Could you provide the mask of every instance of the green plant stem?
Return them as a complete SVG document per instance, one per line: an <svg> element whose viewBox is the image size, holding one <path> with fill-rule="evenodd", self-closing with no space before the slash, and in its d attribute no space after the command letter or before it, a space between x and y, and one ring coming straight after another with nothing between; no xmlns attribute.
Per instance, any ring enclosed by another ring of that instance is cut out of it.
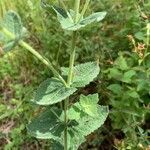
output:
<svg viewBox="0 0 150 150"><path fill-rule="evenodd" d="M64 120L65 124L64 135L64 150L68 150L68 139L67 134L68 130L67 132L68 128L68 124L67 126L68 122L67 112L68 106L68 99L65 99L64 104Z"/></svg>
<svg viewBox="0 0 150 150"><path fill-rule="evenodd" d="M76 37L77 33L75 30L72 34L71 50L70 54L69 69L68 77L67 82L67 87L70 87L73 77L73 70L75 58L75 54L76 42ZM64 150L68 150L68 139L67 135L68 131L67 132L68 126L68 114L67 114L69 102L69 96L64 102L64 120L65 124L64 137ZM78 17L80 4L80 0L75 0L75 15L76 13L74 20L75 18L75 22L78 21Z"/></svg>
<svg viewBox="0 0 150 150"><path fill-rule="evenodd" d="M72 34L71 50L69 65L69 70L67 82L67 86L70 87L73 77L73 70L75 58L75 54L76 44L75 45L76 40L76 36L77 34L75 30ZM69 102L69 98L67 98L64 102L64 120L65 124L64 137L64 150L68 150L67 130L68 126L67 128L68 120L67 113Z"/></svg>
<svg viewBox="0 0 150 150"><path fill-rule="evenodd" d="M75 30L72 35L72 40L71 51L69 65L69 70L67 82L67 85L70 86L73 78L73 69L75 58L75 52L76 46L75 42L76 40L76 36L77 32Z"/></svg>
<svg viewBox="0 0 150 150"><path fill-rule="evenodd" d="M48 60L41 55L34 49L28 44L22 40L21 39L18 43L20 46L24 48L30 52L44 64L52 71L55 76L59 78L62 83L66 86L67 86L66 82L57 71ZM3 28L1 29L3 33L7 35L9 38L14 39L15 39L15 35L10 32L5 28Z"/></svg>

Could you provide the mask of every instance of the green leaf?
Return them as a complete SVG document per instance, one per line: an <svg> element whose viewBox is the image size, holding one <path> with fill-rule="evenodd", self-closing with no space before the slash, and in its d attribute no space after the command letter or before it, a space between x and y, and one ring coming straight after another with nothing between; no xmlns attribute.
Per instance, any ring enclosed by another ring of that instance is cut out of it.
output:
<svg viewBox="0 0 150 150"><path fill-rule="evenodd" d="M3 48L4 51L7 52L11 50L16 46L17 46L17 44L19 40L25 38L23 37L27 37L26 36L27 31L22 25L21 19L18 14L13 11L8 11L4 17L1 24L3 28L4 28L10 32L15 35L15 39L11 39L5 35L1 32L0 35L0 41L2 42Z"/></svg>
<svg viewBox="0 0 150 150"><path fill-rule="evenodd" d="M50 78L41 83L35 94L33 101L34 102L37 104L42 105L51 105L59 102L63 100L73 94L77 89L72 87L70 88L66 88L59 80L52 78Z"/></svg>
<svg viewBox="0 0 150 150"><path fill-rule="evenodd" d="M102 20L106 15L106 12L97 12L85 18L81 18L81 20L77 23L76 23L71 19L68 17L66 13L64 13L65 11L61 9L61 12L60 9L56 9L54 6L54 9L57 14L58 20L60 23L63 29L68 30L74 31L79 30L79 29L84 27L94 22L98 22ZM71 9L70 14L72 17L73 19L74 17L73 12Z"/></svg>
<svg viewBox="0 0 150 150"><path fill-rule="evenodd" d="M98 102L98 98L97 94L92 94L94 95L88 95L87 98L89 98L94 104L97 110L97 115L92 115L94 116L89 115L82 110L82 106L81 106L80 102L78 102L71 106L71 107L68 111L68 120L69 118L68 125L68 146L69 150L76 150L79 146L81 143L85 141L85 137L93 132L97 129L103 124L106 119L108 115L108 108L104 106L100 106L95 104ZM63 143L64 139L64 130L65 126L63 121L62 121L64 117L64 113L63 111L57 108L50 108L48 107L41 115L32 120L30 124L27 127L29 133L33 136L37 138L44 139L52 139L58 142L54 142L56 150L57 149L59 148L62 149L62 145L59 143ZM80 114L80 116L78 120L70 120L69 115L70 114L72 114L72 110L73 108L75 113L76 112ZM56 144L57 145L58 148L56 148ZM79 101L82 101L82 97L81 100Z"/></svg>
<svg viewBox="0 0 150 150"><path fill-rule="evenodd" d="M114 67L112 68L110 68L109 71L108 77L111 78L113 78L119 80L121 79L123 74L122 73L121 71Z"/></svg>
<svg viewBox="0 0 150 150"><path fill-rule="evenodd" d="M123 70L127 70L128 69L128 65L126 60L122 55L122 53L117 59L115 62L115 65L117 65L119 69Z"/></svg>
<svg viewBox="0 0 150 150"><path fill-rule="evenodd" d="M9 13L8 11L3 19L3 26L12 33L17 36L21 35L23 28L22 24L21 19L18 14L13 11L9 11Z"/></svg>
<svg viewBox="0 0 150 150"><path fill-rule="evenodd" d="M98 95L99 94L92 94L94 95L89 95L87 96L81 95L80 98L79 102L78 102L71 106L70 110L69 108L68 118L71 120L77 120L81 118L82 116L86 114L93 117L97 115L98 115L97 104L99 100Z"/></svg>
<svg viewBox="0 0 150 150"><path fill-rule="evenodd" d="M92 117L88 115L86 115L82 117L76 122L77 121L72 121L70 124L69 128L68 129L68 138L70 150L77 150L80 145L81 144L85 141L85 137L93 132L97 129L103 124L106 119L108 115L108 108L103 106L97 106L98 113L99 115Z"/></svg>
<svg viewBox="0 0 150 150"><path fill-rule="evenodd" d="M73 77L72 86L73 87L85 87L83 86L87 85L96 78L100 71L100 69L97 63L95 62L89 62L87 63L78 65L74 67ZM62 67L62 75L67 76L68 74L68 68L66 68Z"/></svg>
<svg viewBox="0 0 150 150"><path fill-rule="evenodd" d="M69 110L68 115L68 119L73 120L79 120L80 119L83 114L84 116L84 112L83 112L80 104L79 103L78 101L76 104L75 102L74 106L73 104Z"/></svg>
<svg viewBox="0 0 150 150"><path fill-rule="evenodd" d="M16 42L15 41L11 41L7 43L1 48L6 52L7 52L11 50L16 46Z"/></svg>
<svg viewBox="0 0 150 150"><path fill-rule="evenodd" d="M58 142L61 141L61 133L62 133L64 129L64 125L63 122L60 121L59 118L62 112L60 109L56 108L47 108L45 111L35 118L27 125L27 129L29 133L30 134L35 137L41 139L52 139L58 141Z"/></svg>
<svg viewBox="0 0 150 150"><path fill-rule="evenodd" d="M55 141L53 141L51 145L50 145L52 149L53 150L64 150L64 148L62 144L64 143L62 141L62 143ZM50 148L50 150L51 150L51 149Z"/></svg>
<svg viewBox="0 0 150 150"><path fill-rule="evenodd" d="M145 36L143 32L137 32L137 34L136 32L134 36L139 40L144 40L145 38Z"/></svg>
<svg viewBox="0 0 150 150"><path fill-rule="evenodd" d="M132 82L132 77L136 75L136 71L132 70L128 70L130 71L125 72L122 79L123 82L130 83Z"/></svg>
<svg viewBox="0 0 150 150"><path fill-rule="evenodd" d="M134 90L130 90L126 92L127 95L133 98L140 98L139 94Z"/></svg>
<svg viewBox="0 0 150 150"><path fill-rule="evenodd" d="M112 84L108 86L107 89L111 90L114 94L119 94L117 95L121 94L122 90L122 86L121 88L120 84Z"/></svg>
<svg viewBox="0 0 150 150"><path fill-rule="evenodd" d="M89 115L94 117L95 116L97 115L97 104L99 100L98 95L99 94L92 94L94 95L90 95L86 96L82 95L80 97L80 102L79 102L82 107L82 110Z"/></svg>
<svg viewBox="0 0 150 150"><path fill-rule="evenodd" d="M98 12L94 13L91 15L85 18L79 22L80 26L81 24L82 26L83 27L96 21L97 22L101 21L101 20L105 18L103 17L105 17L107 13L105 12Z"/></svg>

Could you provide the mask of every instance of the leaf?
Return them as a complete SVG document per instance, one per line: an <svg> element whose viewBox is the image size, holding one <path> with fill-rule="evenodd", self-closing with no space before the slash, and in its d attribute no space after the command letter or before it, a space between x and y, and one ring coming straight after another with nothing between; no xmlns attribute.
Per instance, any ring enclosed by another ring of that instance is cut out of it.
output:
<svg viewBox="0 0 150 150"><path fill-rule="evenodd" d="M35 118L27 125L27 129L29 133L30 134L35 137L41 139L52 139L58 141L58 142L61 141L61 133L62 133L64 129L64 125L63 122L60 121L58 117L61 115L62 111L60 109L56 108L47 108L45 111ZM56 113L53 113L54 112Z"/></svg>
<svg viewBox="0 0 150 150"><path fill-rule="evenodd" d="M145 37L144 33L140 32L137 32L137 34L136 32L134 36L139 40L144 40L145 38Z"/></svg>
<svg viewBox="0 0 150 150"><path fill-rule="evenodd" d="M9 13L8 11L3 19L3 26L12 33L16 35L17 36L21 35L23 27L22 24L21 19L18 14L13 11L9 11Z"/></svg>
<svg viewBox="0 0 150 150"><path fill-rule="evenodd" d="M79 103L78 102L74 104L74 106L73 104L69 110L68 117L68 119L73 120L79 120L84 112L83 112Z"/></svg>
<svg viewBox="0 0 150 150"><path fill-rule="evenodd" d="M81 95L80 98L79 102L78 102L71 106L71 108L69 110L68 114L68 118L71 120L76 120L80 119L83 115L88 114L88 115L93 117L97 115L98 115L97 112L97 104L99 100L98 95L99 94L92 94L94 95L89 95L87 96Z"/></svg>
<svg viewBox="0 0 150 150"><path fill-rule="evenodd" d="M17 44L19 40L25 38L23 37L27 37L26 36L27 31L26 30L22 25L21 19L18 14L13 11L8 11L4 17L1 24L3 28L4 28L10 32L10 33L14 34L15 38L16 39L11 39L5 35L1 32L0 35L0 41L2 42L3 48L4 51L7 52L11 50L16 46L17 46Z"/></svg>
<svg viewBox="0 0 150 150"><path fill-rule="evenodd" d="M96 106L98 115L91 116L85 113L83 115L83 111L81 107L80 102L78 102L73 105L72 105L67 114L69 115L72 108L78 108L73 111L81 114L79 119L77 120L71 120L68 116L69 121L68 122L68 146L69 150L76 150L79 146L81 143L85 141L85 137L93 132L97 129L103 124L107 117L108 113L108 108L104 106L100 106L97 104ZM55 140L54 144L56 149L62 149L62 145L59 143L63 143L64 139L64 130L65 126L63 121L62 120L64 117L64 112L61 110L57 108L50 108L48 107L41 115L32 120L30 124L27 127L29 133L33 136L37 138L44 139L51 139ZM91 101L94 100L94 105L98 102L97 98L97 94L92 94L94 95L89 95L86 97L91 99ZM93 99L96 98L95 100Z"/></svg>
<svg viewBox="0 0 150 150"><path fill-rule="evenodd" d="M108 77L110 78L114 78L118 80L119 80L123 77L122 76L121 70L120 72L117 68L113 67L114 68L110 68L109 71Z"/></svg>
<svg viewBox="0 0 150 150"><path fill-rule="evenodd" d="M58 20L60 23L63 29L68 30L74 31L79 30L79 29L84 27L94 22L98 22L102 20L106 15L106 12L97 12L83 19L81 16L81 20L77 23L76 23L71 19L69 18L63 9L61 9L61 12L58 8L57 10L54 6L54 9L57 14ZM72 17L73 19L74 17L75 16L71 14L76 14L71 12L73 11L71 9L70 14Z"/></svg>
<svg viewBox="0 0 150 150"><path fill-rule="evenodd" d="M119 69L123 70L127 70L128 68L127 62L125 58L121 55L120 55L115 62L115 66L116 64L119 68Z"/></svg>
<svg viewBox="0 0 150 150"><path fill-rule="evenodd" d="M94 95L90 95L86 96L82 95L80 97L80 102L79 102L82 107L82 110L89 115L94 117L95 116L97 115L97 104L99 100L98 95L99 94L92 94Z"/></svg>
<svg viewBox="0 0 150 150"><path fill-rule="evenodd" d="M53 141L51 145L52 150L64 150L64 148L62 144L64 143L60 144L62 143L55 141Z"/></svg>
<svg viewBox="0 0 150 150"><path fill-rule="evenodd" d="M98 114L100 114L94 117L88 116L90 115L86 115L80 118L77 122L75 121L71 123L69 128L68 129L68 141L71 141L69 142L70 148L70 150L74 150L78 149L78 148L80 145L81 144L85 141L85 137L93 132L97 129L103 124L106 119L108 115L108 108L103 106L97 106Z"/></svg>
<svg viewBox="0 0 150 150"><path fill-rule="evenodd" d="M100 69L97 63L95 62L89 62L87 63L78 65L74 67L73 77L72 86L73 87L85 87L83 86L87 85L96 78L100 71ZM62 75L67 76L68 72L68 68L61 67L63 68L61 68L62 70Z"/></svg>
<svg viewBox="0 0 150 150"><path fill-rule="evenodd" d="M1 48L6 52L7 52L11 50L16 46L16 42L15 41L11 41L7 43Z"/></svg>
<svg viewBox="0 0 150 150"><path fill-rule="evenodd" d="M128 70L130 71L125 72L122 79L123 82L130 83L132 82L132 77L136 75L136 71L132 70Z"/></svg>
<svg viewBox="0 0 150 150"><path fill-rule="evenodd" d="M105 17L107 13L105 12L98 12L94 13L91 15L85 18L78 23L82 25L82 27L83 27L96 21L97 22L101 21L101 20L105 18L103 17Z"/></svg>
<svg viewBox="0 0 150 150"><path fill-rule="evenodd" d="M52 78L50 78L41 83L35 94L33 101L34 102L37 104L42 105L51 105L59 102L63 100L68 97L76 91L77 89L72 87L70 88L66 88L59 80Z"/></svg>
<svg viewBox="0 0 150 150"><path fill-rule="evenodd" d="M121 94L122 90L122 86L121 88L120 84L112 84L108 86L107 89L111 90L114 94L119 94L117 95Z"/></svg>
<svg viewBox="0 0 150 150"><path fill-rule="evenodd" d="M140 98L139 94L134 90L130 90L126 92L127 95L133 98Z"/></svg>

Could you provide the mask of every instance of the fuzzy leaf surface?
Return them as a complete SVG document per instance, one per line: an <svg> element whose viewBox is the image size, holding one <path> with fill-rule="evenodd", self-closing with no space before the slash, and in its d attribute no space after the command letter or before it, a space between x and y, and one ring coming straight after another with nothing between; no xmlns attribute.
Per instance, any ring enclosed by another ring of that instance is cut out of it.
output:
<svg viewBox="0 0 150 150"><path fill-rule="evenodd" d="M62 131L63 133L64 127L63 121L62 123L57 117L59 117L61 115L62 111L60 109L56 108L49 108L47 109L38 116L36 117L28 124L27 129L29 133L30 134L35 137L41 139L53 139L59 142L62 139L60 138ZM56 113L53 113L54 112Z"/></svg>
<svg viewBox="0 0 150 150"><path fill-rule="evenodd" d="M97 129L103 124L107 117L108 113L108 108L104 106L99 106L98 104L96 105L97 109L97 114L94 116L89 115L85 112L87 111L82 110L82 106L80 105L80 101L71 106L71 107L68 111L68 120L69 118L68 125L68 146L69 150L75 150L85 141L85 137L93 132ZM47 108L41 115L32 120L30 124L27 127L29 133L33 136L37 138L44 139L52 139L56 141L55 143L54 141L55 148L57 147L61 149L63 149L62 145L59 143L63 143L64 133L64 128L65 128L63 120L64 116L64 112L61 110L57 108ZM69 117L72 109L74 109L74 114L77 113L81 115L78 119ZM88 95L87 98L91 99L91 102L95 96L95 99L96 97L95 103L97 103L96 93L92 95Z"/></svg>
<svg viewBox="0 0 150 150"><path fill-rule="evenodd" d="M19 15L13 11L9 11L9 13L8 11L3 19L3 26L12 33L17 36L21 35L23 27L22 24L21 19Z"/></svg>
<svg viewBox="0 0 150 150"><path fill-rule="evenodd" d="M102 20L106 16L106 12L98 12L94 13L91 15L85 18L81 18L79 22L76 23L66 15L64 15L64 11L65 12L62 8L61 10L62 11L60 11L54 7L53 8L57 14L58 20L60 23L63 29L68 30L75 31L80 29L94 22L98 22ZM71 14L76 14L71 12L73 11L71 9L70 14L72 17L73 19L75 16Z"/></svg>
<svg viewBox="0 0 150 150"><path fill-rule="evenodd" d="M1 40L3 47L2 45L2 49L6 52L7 52L11 50L16 46L19 40L25 37L27 32L26 30L22 25L21 19L19 15L13 11L8 11L4 17L1 21L1 27L6 29L7 30L15 36L15 39L11 39L9 38L1 32L0 35L0 42Z"/></svg>
<svg viewBox="0 0 150 150"><path fill-rule="evenodd" d="M95 62L90 62L82 64L81 64L74 67L73 77L72 86L73 87L84 87L84 86L89 84L91 82L96 78L100 71L99 65ZM68 72L68 68L62 67L62 75L67 76Z"/></svg>
<svg viewBox="0 0 150 150"><path fill-rule="evenodd" d="M95 116L96 116L98 112L97 108L97 104L99 100L98 98L98 94L92 94L94 95L90 95L86 96L82 95L80 97L80 102L79 102L81 106L83 111L89 115L94 117Z"/></svg>
<svg viewBox="0 0 150 150"><path fill-rule="evenodd" d="M59 102L63 100L73 94L77 89L73 87L69 88L66 88L59 80L52 78L50 78L41 83L36 92L34 97L33 102L34 102L39 105L51 105Z"/></svg>
<svg viewBox="0 0 150 150"><path fill-rule="evenodd" d="M97 104L98 115L97 115L93 117L92 117L88 115L81 115L82 117L77 121L73 121L70 123L70 127L68 129L68 136L70 148L70 150L74 150L78 149L78 148L80 145L81 144L85 141L85 137L93 132L97 129L103 124L106 119L108 115L108 108L103 106L98 106Z"/></svg>

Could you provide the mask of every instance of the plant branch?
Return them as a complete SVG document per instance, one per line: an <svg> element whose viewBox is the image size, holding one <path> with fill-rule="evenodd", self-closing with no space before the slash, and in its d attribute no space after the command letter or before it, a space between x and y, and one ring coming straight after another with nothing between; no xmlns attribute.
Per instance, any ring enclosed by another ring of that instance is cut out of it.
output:
<svg viewBox="0 0 150 150"><path fill-rule="evenodd" d="M68 77L67 82L67 86L70 87L73 77L73 70L75 58L75 51L76 43L75 45L76 38L76 34L77 34L75 30L72 34L72 39L70 56L69 69ZM67 129L68 123L67 125L68 121L67 113L69 102L69 98L65 100L64 103L64 119L65 123L66 127L65 125L64 136L64 150L67 150L67 144L68 146L67 137Z"/></svg>
<svg viewBox="0 0 150 150"><path fill-rule="evenodd" d="M41 55L34 49L28 44L22 40L21 39L18 43L20 46L24 48L30 52L44 64L52 71L55 76L59 78L62 83L66 86L67 86L66 82L61 76L58 72L52 65L48 60ZM9 37L9 38L14 39L16 38L14 34L13 34L5 28L2 28L1 31Z"/></svg>
<svg viewBox="0 0 150 150"><path fill-rule="evenodd" d="M70 55L69 68L68 78L67 81L67 85L70 86L73 78L73 69L75 58L75 50L76 46L75 42L76 40L76 36L77 32L75 30L72 35L72 43Z"/></svg>

